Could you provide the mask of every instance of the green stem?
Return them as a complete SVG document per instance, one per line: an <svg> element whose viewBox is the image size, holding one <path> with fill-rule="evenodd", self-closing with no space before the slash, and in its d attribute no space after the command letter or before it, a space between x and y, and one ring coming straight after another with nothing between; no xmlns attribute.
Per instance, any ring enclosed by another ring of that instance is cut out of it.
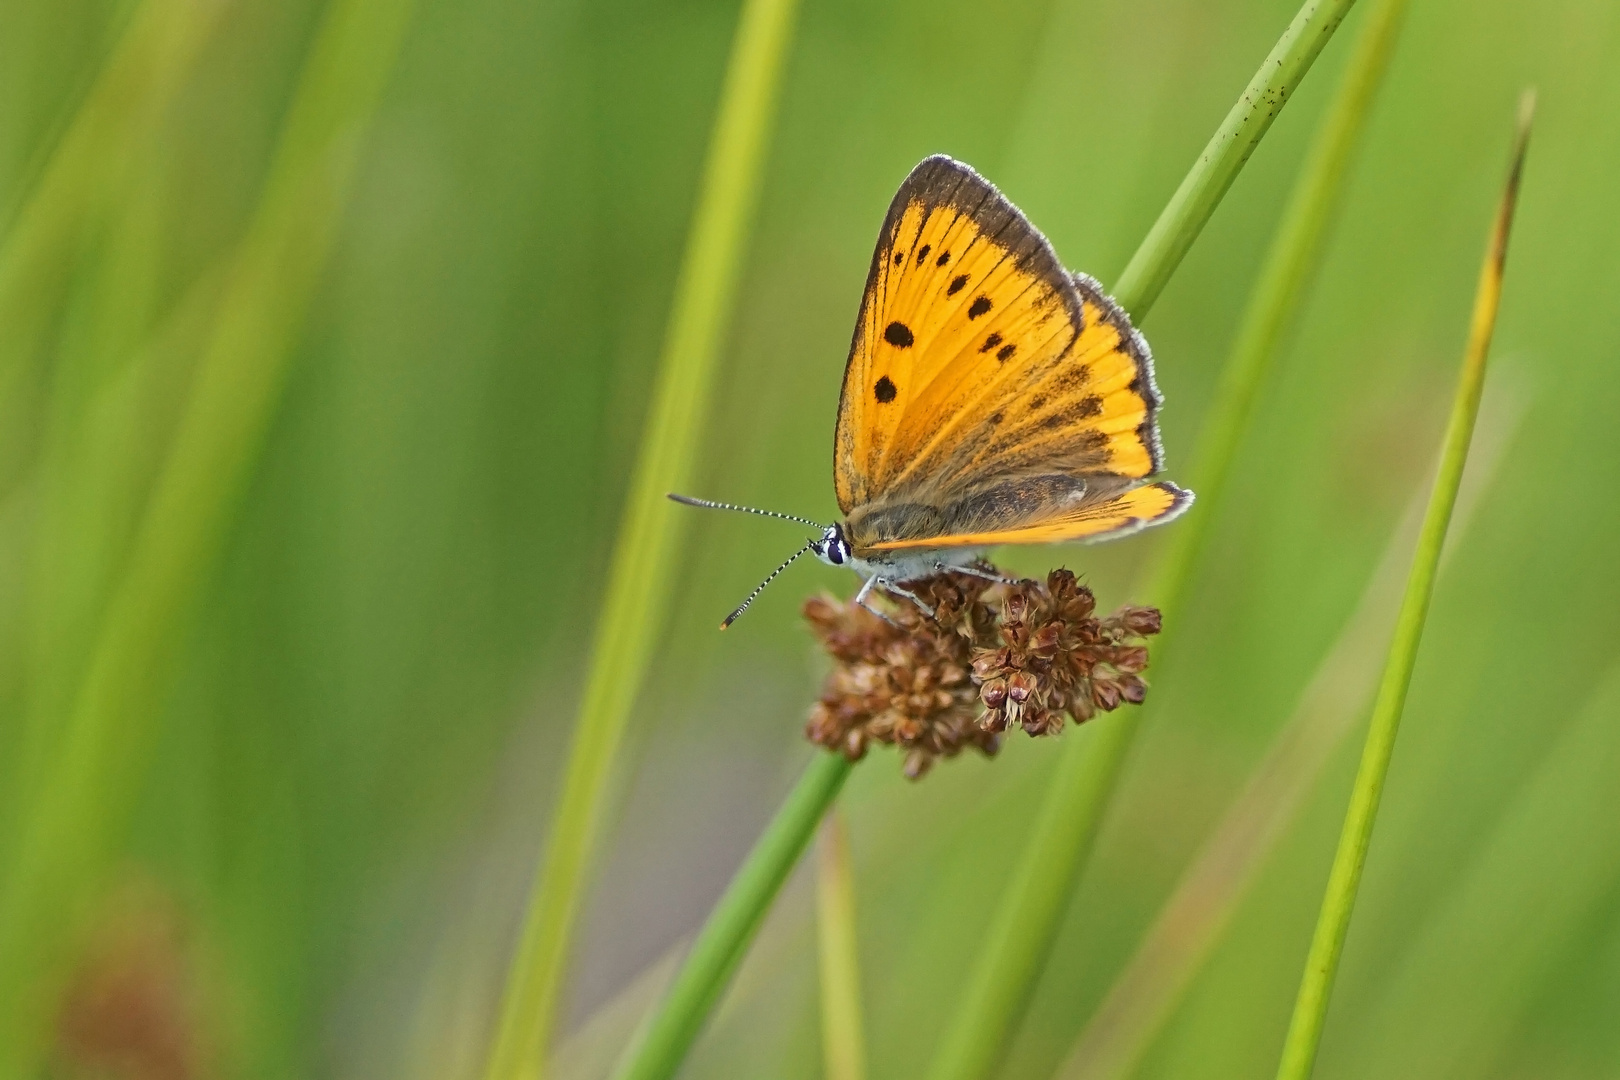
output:
<svg viewBox="0 0 1620 1080"><path fill-rule="evenodd" d="M678 279L647 423L612 560L575 731L543 859L531 890L522 936L508 976L497 1032L485 1072L486 1080L518 1080L544 1074L556 1007L591 851L598 832L610 770L669 605L681 520L664 494L687 486L706 417L721 336L730 318L758 192L797 0L746 0L734 42L692 226Z"/></svg>
<svg viewBox="0 0 1620 1080"><path fill-rule="evenodd" d="M1033 833L1016 868L957 1011L933 1064L930 1080L979 1080L991 1074L1032 992L1078 874L1090 852L1102 814L1140 723L1140 710L1122 710L1077 731L1066 742ZM1303 6L1193 166L1115 286L1115 298L1140 322L1250 155L1354 2L1311 0ZM1215 455L1193 489L1203 495L1202 483L1219 491L1286 312L1277 312L1247 335L1239 371L1227 373L1208 425ZM1203 497L1197 512L1174 529L1195 534L1179 538L1154 577L1157 587L1179 590L1200 543L1198 534L1210 516L1211 500ZM1313 206L1287 242L1314 247L1329 215ZM1280 273L1268 303L1292 305L1302 282L1286 280ZM1178 597L1156 589L1148 596L1170 607ZM1323 177L1317 198L1331 198L1333 177ZM1298 277L1313 257L1302 251L1292 270ZM1163 638L1154 647L1156 659L1164 654Z"/></svg>
<svg viewBox="0 0 1620 1080"><path fill-rule="evenodd" d="M1369 725L1368 734L1277 1073L1279 1080L1306 1080L1313 1070L1329 999L1348 929L1431 598L1436 571L1467 458L1484 383L1487 357L1499 302L1505 258L1533 110L1533 97L1527 94L1521 105L1518 132L1508 179L1497 211L1480 276L1460 378L1444 438L1442 454Z"/></svg>
<svg viewBox="0 0 1620 1080"><path fill-rule="evenodd" d="M1269 372L1279 344L1310 284L1343 189L1349 164L1392 56L1408 0L1379 0L1367 12L1339 86L1306 155L1253 288L1192 455L1186 479L1199 498L1191 515L1164 538L1164 545L1145 576L1144 595L1164 607L1179 607L1185 585L1207 537L1212 508L1220 504L1236 453L1251 416L1254 401ZM1161 642L1154 658L1161 661L1164 651Z"/></svg>
<svg viewBox="0 0 1620 1080"><path fill-rule="evenodd" d="M740 961L776 895L847 778L852 764L840 755L818 752L747 858L710 915L676 979L629 1056L614 1073L614 1080L663 1080L674 1075Z"/></svg>
<svg viewBox="0 0 1620 1080"><path fill-rule="evenodd" d="M1258 144L1353 5L1354 0L1307 0L1262 64L1182 182L1117 281L1113 296L1138 321L1143 320Z"/></svg>
<svg viewBox="0 0 1620 1080"><path fill-rule="evenodd" d="M824 820L818 851L817 884L822 1036L825 1080L864 1080L866 1074L853 877L844 815L835 811Z"/></svg>

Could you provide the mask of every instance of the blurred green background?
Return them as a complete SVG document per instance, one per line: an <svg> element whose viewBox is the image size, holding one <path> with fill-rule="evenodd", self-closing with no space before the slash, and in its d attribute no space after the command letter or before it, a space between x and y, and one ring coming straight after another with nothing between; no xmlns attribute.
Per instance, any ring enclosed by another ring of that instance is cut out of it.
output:
<svg viewBox="0 0 1620 1080"><path fill-rule="evenodd" d="M168 585L176 614L131 615L139 701L103 734L116 783L57 902L71 931L47 958L52 1076L474 1077L565 752L586 652L738 8L716 2L33 0L0 11L0 483L0 867L10 873L43 776L74 747L69 721L136 559L143 518L180 439L253 237L304 237L244 337L274 354L263 410L202 415L243 464ZM1319 277L1260 406L1120 792L1004 1074L1052 1077L1182 873L1275 740L1356 608L1434 460L1519 87L1539 87L1540 111L1515 235L1468 513L1440 582L1323 1047L1318 1076L1598 1077L1620 1072L1620 621L1613 539L1620 524L1620 210L1620 8L1607 0L1415 0ZM921 156L948 151L989 175L1048 234L1065 263L1111 280L1290 16L1293 0L804 1L696 494L833 519L829 444L839 381L871 246L893 188ZM729 634L713 624L804 537L798 526L693 512L673 622L639 705L573 963L559 1060L566 1076L597 1076L806 758L800 727L821 671L796 612L805 594L854 580L820 564L794 566ZM911 785L892 754L874 754L847 789L873 1076L916 1076L933 1053L1057 751L1014 738L997 761L955 760ZM1355 765L1354 737L1331 756L1135 1075L1194 1077L1271 1075ZM1354 13L1229 195L1144 328L1158 360L1170 478L1190 445L1277 211L1360 17ZM813 906L803 872L791 882L685 1073L689 1077L819 1077ZM335 12L402 30L363 58L379 87L331 131L331 150L300 158L296 106ZM1108 547L1005 552L1008 567L1080 569L1108 607L1125 601L1152 534ZM1333 694L1356 721L1381 657L1362 650ZM144 81L105 82L134 31L149 32Z"/></svg>

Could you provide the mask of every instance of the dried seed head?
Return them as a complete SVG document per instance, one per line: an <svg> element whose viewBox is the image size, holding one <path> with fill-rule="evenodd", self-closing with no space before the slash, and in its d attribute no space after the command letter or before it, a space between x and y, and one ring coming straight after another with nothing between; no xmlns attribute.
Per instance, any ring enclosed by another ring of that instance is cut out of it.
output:
<svg viewBox="0 0 1620 1080"><path fill-rule="evenodd" d="M1140 704L1145 697L1148 649L1136 641L1160 630L1160 614L1155 608L1125 607L1104 619L1095 618L1095 596L1067 570L1054 570L1045 581L998 585L976 576L950 572L907 585L935 610L931 619L909 600L896 599L889 620L850 602L820 596L805 602L804 615L834 663L807 723L806 735L818 744L858 761L872 742L891 743L905 751L904 774L916 780L940 757L951 757L970 747L993 757L1003 731L1016 726L1033 736L1057 734L1069 715L1077 724L1123 703Z"/></svg>

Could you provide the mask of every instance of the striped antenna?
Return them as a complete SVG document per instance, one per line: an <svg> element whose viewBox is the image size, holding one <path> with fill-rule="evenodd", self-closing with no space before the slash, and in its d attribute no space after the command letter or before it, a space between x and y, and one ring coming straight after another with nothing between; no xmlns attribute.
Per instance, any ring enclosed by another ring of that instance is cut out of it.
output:
<svg viewBox="0 0 1620 1080"><path fill-rule="evenodd" d="M679 503L697 507L710 508L741 512L787 520L811 526L819 529L823 527L822 523L793 515L720 502L704 500L669 492L668 498Z"/></svg>
<svg viewBox="0 0 1620 1080"><path fill-rule="evenodd" d="M811 549L809 542L785 561L751 592L741 605L736 608L720 625L721 630L727 629L734 621L740 617L757 597L773 580L799 557Z"/></svg>

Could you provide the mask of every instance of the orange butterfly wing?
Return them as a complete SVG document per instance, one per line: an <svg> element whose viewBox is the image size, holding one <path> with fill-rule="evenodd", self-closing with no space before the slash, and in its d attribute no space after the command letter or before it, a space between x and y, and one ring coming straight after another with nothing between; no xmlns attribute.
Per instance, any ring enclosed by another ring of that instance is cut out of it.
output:
<svg viewBox="0 0 1620 1080"><path fill-rule="evenodd" d="M1161 461L1155 419L1159 402L1146 343L1094 280L1065 272L1045 238L995 188L967 166L945 157L932 157L913 170L893 200L875 251L846 369L835 439L835 487L857 548L1045 541L1048 536L1023 530L1050 526L1067 539L1118 532L1149 510L1147 494L1127 508L1131 514L1057 520L1106 503L1158 469ZM1141 520L1144 524L1173 517L1191 498L1184 492ZM955 535L1019 533L1018 540L957 540ZM1000 529L984 529L987 499L995 504ZM1040 496L1011 500L1004 492L1040 492ZM972 534L951 527L972 523Z"/></svg>

